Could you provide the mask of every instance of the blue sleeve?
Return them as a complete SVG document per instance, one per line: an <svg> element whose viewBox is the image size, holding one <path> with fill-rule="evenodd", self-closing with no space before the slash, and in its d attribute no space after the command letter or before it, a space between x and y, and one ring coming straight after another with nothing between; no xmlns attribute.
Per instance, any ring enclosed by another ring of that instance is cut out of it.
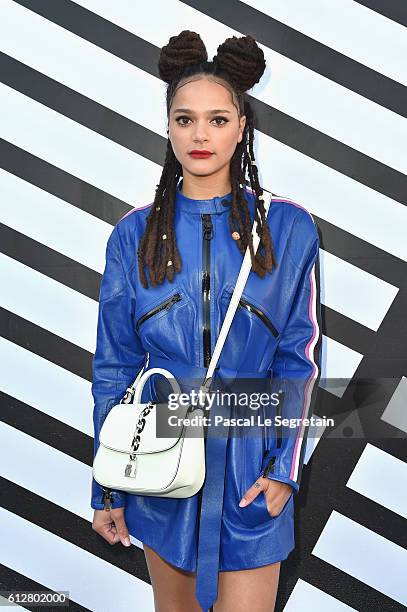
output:
<svg viewBox="0 0 407 612"><path fill-rule="evenodd" d="M306 250L300 272L300 276L287 322L283 330L274 358L272 368L273 378L270 391L279 395L279 402L275 412L283 419L301 419L296 427L285 425L276 428L277 435L270 447L263 457L262 470L268 478L286 483L292 486L295 493L299 491L307 437L309 426L302 420L309 418L312 414L320 378L321 344L322 335L321 328L319 251L319 238L315 225L311 246Z"/></svg>
<svg viewBox="0 0 407 612"><path fill-rule="evenodd" d="M134 319L135 301L125 272L123 268L120 247L120 239L116 225L107 241L105 267L100 287L96 347L93 362L92 393L94 401L93 417L94 431L94 458L99 445L99 433L105 419L111 408L121 400L128 386L132 383L144 364L145 352L135 328ZM103 487L92 478L91 505L92 509L103 509ZM126 492L112 489L112 508L124 507L126 503Z"/></svg>

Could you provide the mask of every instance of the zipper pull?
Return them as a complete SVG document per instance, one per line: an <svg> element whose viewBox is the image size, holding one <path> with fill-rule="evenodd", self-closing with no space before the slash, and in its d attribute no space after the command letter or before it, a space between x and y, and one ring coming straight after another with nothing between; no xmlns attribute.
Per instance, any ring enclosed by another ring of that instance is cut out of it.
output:
<svg viewBox="0 0 407 612"><path fill-rule="evenodd" d="M262 474L263 477L267 477L267 476L270 471L274 471L274 465L276 457L274 456L273 456L267 465Z"/></svg>
<svg viewBox="0 0 407 612"><path fill-rule="evenodd" d="M166 309L169 310L172 306L174 303L178 302L181 298L181 297L178 293L171 297L166 306Z"/></svg>
<svg viewBox="0 0 407 612"><path fill-rule="evenodd" d="M203 226L203 233L204 239L209 240L213 237L213 226L211 218L209 214L202 214Z"/></svg>
<svg viewBox="0 0 407 612"><path fill-rule="evenodd" d="M104 507L105 510L110 511L112 508L112 503L113 499L111 490L109 489L104 489L103 499Z"/></svg>

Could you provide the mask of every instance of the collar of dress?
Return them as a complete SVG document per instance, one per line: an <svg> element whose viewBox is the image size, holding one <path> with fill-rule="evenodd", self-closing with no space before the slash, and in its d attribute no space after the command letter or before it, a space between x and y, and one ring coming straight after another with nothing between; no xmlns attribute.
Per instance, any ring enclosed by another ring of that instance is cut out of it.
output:
<svg viewBox="0 0 407 612"><path fill-rule="evenodd" d="M228 212L230 209L230 204L232 200L232 193L214 197L209 199L199 200L190 198L183 195L181 191L183 180L182 177L176 188L176 206L180 211L199 215L203 213L212 214Z"/></svg>

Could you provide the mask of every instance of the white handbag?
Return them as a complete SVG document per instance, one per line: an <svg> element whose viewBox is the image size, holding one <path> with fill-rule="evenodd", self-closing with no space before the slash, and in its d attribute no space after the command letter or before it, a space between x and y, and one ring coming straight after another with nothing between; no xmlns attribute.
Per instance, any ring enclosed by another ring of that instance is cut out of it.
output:
<svg viewBox="0 0 407 612"><path fill-rule="evenodd" d="M174 393L178 394L182 392L176 379L168 370L161 368L153 368L143 372L148 364L148 360L120 402L111 408L101 428L99 436L99 445L93 463L93 477L105 490L105 509L110 507L110 489L115 489L134 494L180 498L190 497L199 491L203 484L205 476L205 450L203 428L194 424L194 436L185 435L188 427L183 422L184 417L209 415L205 408L178 405L175 414L182 424L177 427L171 427L172 434L171 438L157 437L156 433L157 411L162 404L149 403L140 403L144 386L150 376L160 374L166 377ZM214 350L206 375L200 389L202 396L208 392L213 374L249 274L251 269L251 260L249 248L247 248L231 299ZM256 231L257 223L255 218L252 230L254 253L256 253L260 240ZM267 193L267 201L264 202L266 219L271 200L271 193Z"/></svg>

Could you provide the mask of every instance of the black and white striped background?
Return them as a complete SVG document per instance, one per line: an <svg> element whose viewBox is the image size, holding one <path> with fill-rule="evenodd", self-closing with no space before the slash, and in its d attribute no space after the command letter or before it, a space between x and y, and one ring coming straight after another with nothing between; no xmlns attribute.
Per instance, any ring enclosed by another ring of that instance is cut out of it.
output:
<svg viewBox="0 0 407 612"><path fill-rule="evenodd" d="M321 377L343 377L350 380L374 376L394 377L394 383L375 402L379 438L309 441L306 466L297 502L296 549L282 566L277 611L326 612L402 610L407 603L406 571L407 563L406 495L407 369L407 187L406 183L407 101L407 7L399 0L253 0L249 1L105 0L2 0L0 4L0 54L1 330L0 349L1 413L0 436L1 478L0 589L69 589L72 610L153 612L153 599L141 543L134 539L131 550L110 546L91 530L90 486L92 455L91 361L95 346L97 303L107 237L120 216L133 207L150 203L161 172L166 137L164 87L157 74L158 49L184 28L200 32L211 58L225 37L251 33L263 47L269 72L250 93L257 117L257 155L264 187L302 203L315 217L322 237L321 262L324 360ZM340 392L321 388L324 414L343 415L344 434L358 426L347 410L366 403L363 388L349 385Z"/></svg>

